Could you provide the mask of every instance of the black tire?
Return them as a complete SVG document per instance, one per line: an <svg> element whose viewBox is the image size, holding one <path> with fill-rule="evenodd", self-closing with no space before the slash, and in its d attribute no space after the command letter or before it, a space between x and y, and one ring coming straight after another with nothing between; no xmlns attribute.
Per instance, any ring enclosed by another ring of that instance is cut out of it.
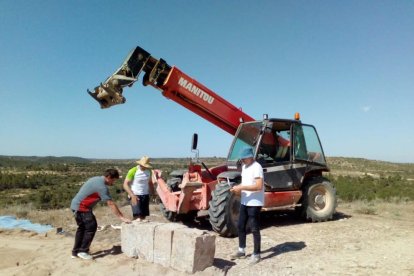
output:
<svg viewBox="0 0 414 276"><path fill-rule="evenodd" d="M176 214L176 212L168 211L165 207L165 206L161 201L159 204L160 210L162 214L167 220L172 222L176 221L177 212Z"/></svg>
<svg viewBox="0 0 414 276"><path fill-rule="evenodd" d="M222 236L227 237L237 236L238 233L237 228L237 224L239 215L240 203L240 197L235 195L229 191L230 187L226 184L217 184L216 189L212 193L212 197L209 203L209 211L208 209L210 223L214 231L218 233Z"/></svg>
<svg viewBox="0 0 414 276"><path fill-rule="evenodd" d="M329 220L333 217L337 205L336 190L329 180L323 177L317 177L309 180L304 189L303 196L302 205L300 209L301 216L305 219L309 221L316 222L321 222Z"/></svg>
<svg viewBox="0 0 414 276"><path fill-rule="evenodd" d="M165 206L161 201L159 204L160 210L162 214L168 221L172 222L176 222L180 221L185 223L194 221L197 216L197 211L193 210L190 211L186 214L177 214L176 212L168 211L165 207Z"/></svg>
<svg viewBox="0 0 414 276"><path fill-rule="evenodd" d="M175 219L176 221L180 221L184 223L189 223L194 222L197 217L198 210L191 210L187 213L183 214L178 214Z"/></svg>

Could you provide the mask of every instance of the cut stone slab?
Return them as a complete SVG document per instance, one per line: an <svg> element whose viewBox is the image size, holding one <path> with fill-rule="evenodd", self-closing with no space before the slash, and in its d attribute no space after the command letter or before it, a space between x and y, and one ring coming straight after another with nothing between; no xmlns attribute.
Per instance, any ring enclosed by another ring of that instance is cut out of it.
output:
<svg viewBox="0 0 414 276"><path fill-rule="evenodd" d="M215 242L216 236L206 231L190 228L185 225L174 223L140 222L135 221L129 224L122 223L121 236L121 249L127 256L141 259L159 264L165 267L170 267L176 270L184 272L193 273L203 270L213 264L215 252Z"/></svg>
<svg viewBox="0 0 414 276"><path fill-rule="evenodd" d="M181 228L174 231L171 258L171 267L177 270L190 273L194 273L197 271L201 271L208 267L213 265L215 250L215 242L216 236L205 231L188 228Z"/></svg>
<svg viewBox="0 0 414 276"><path fill-rule="evenodd" d="M121 249L127 256L132 257L137 257L141 259L153 262L154 252L154 234L156 226L162 225L162 223L152 222L143 222L133 221L132 223L128 224L123 223L121 231Z"/></svg>
<svg viewBox="0 0 414 276"><path fill-rule="evenodd" d="M174 240L175 230L186 228L186 226L181 224L175 223L167 223L160 225L156 226L154 234L154 256L153 258L155 263L159 264L165 267L170 267L171 263L171 255L172 247Z"/></svg>
<svg viewBox="0 0 414 276"><path fill-rule="evenodd" d="M122 224L121 233L121 251L129 257L137 258L138 256L138 252L136 251L137 235L133 234L134 232L135 234L134 228L134 224L132 223L128 224L124 223Z"/></svg>

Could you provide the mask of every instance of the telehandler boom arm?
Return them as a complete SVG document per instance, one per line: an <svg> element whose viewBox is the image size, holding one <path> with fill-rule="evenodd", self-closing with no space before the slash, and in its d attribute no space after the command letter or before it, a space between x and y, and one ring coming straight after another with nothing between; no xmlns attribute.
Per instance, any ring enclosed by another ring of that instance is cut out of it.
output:
<svg viewBox="0 0 414 276"><path fill-rule="evenodd" d="M114 105L121 104L126 101L123 95L123 88L127 86L132 86L138 79L140 73L144 71L143 81L143 85L150 85L161 91L165 97L174 101L226 131L232 135L234 135L240 123L243 122L253 121L254 119L203 85L179 70L177 67L168 65L163 59L156 59L140 47L136 47L127 57L119 69L91 92L88 90L89 94L100 103L101 108L108 108Z"/></svg>

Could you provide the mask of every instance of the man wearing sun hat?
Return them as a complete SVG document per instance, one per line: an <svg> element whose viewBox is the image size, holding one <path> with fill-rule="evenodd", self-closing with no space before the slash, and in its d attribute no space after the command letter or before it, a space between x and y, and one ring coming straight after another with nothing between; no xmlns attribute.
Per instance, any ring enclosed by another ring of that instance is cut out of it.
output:
<svg viewBox="0 0 414 276"><path fill-rule="evenodd" d="M136 161L137 165L129 170L124 181L123 188L127 192L129 197L132 210L133 218L134 220L141 221L145 219L149 214L149 207L150 193L153 193L152 170L152 165L148 156L143 156L140 160Z"/></svg>
<svg viewBox="0 0 414 276"><path fill-rule="evenodd" d="M229 257L233 260L236 259L245 258L246 254L245 250L246 246L246 229L247 223L249 223L253 237L254 250L250 262L252 264L258 263L261 259L260 255L261 247L261 240L259 218L261 209L264 204L264 180L263 169L259 163L254 160L253 150L250 146L242 149L240 156L243 164L242 169L242 183L231 188L230 191L236 194L241 194L240 211L238 223L238 227L239 247L237 252Z"/></svg>

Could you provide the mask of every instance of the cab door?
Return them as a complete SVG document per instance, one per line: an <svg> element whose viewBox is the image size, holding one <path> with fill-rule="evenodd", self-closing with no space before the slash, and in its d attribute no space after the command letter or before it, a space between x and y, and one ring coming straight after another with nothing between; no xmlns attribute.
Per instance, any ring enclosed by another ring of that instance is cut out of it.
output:
<svg viewBox="0 0 414 276"><path fill-rule="evenodd" d="M270 191L281 190L292 190L300 187L305 170L305 166L302 164L294 164L292 161L292 127L284 130L271 129L264 133L258 153L258 162L262 165L264 172L264 178L266 190Z"/></svg>

